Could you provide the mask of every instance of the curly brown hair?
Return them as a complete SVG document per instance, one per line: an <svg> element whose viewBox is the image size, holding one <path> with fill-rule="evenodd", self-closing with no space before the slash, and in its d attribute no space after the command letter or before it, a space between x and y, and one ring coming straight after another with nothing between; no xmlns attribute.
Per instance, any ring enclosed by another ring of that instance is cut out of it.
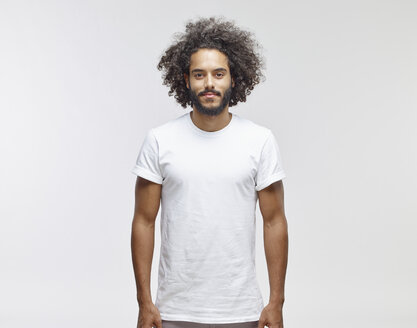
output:
<svg viewBox="0 0 417 328"><path fill-rule="evenodd" d="M181 106L185 108L192 104L184 77L184 73L189 75L190 56L201 48L205 48L216 49L223 53L227 56L231 75L234 78L235 86L232 91L229 107L235 106L238 102L245 102L247 97L258 83L265 78L261 70L264 68L264 61L257 48L261 48L251 32L242 30L235 26L233 21L228 21L223 18L209 17L211 18L201 18L195 22L189 21L186 25L186 29L185 33L178 33L174 34L175 42L165 51L158 64L157 68L163 72L163 84L170 87L168 94L174 97Z"/></svg>

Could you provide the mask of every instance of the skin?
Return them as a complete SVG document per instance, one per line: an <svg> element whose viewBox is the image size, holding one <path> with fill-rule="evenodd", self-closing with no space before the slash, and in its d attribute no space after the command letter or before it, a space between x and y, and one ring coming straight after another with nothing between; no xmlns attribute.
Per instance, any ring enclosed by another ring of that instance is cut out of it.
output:
<svg viewBox="0 0 417 328"><path fill-rule="evenodd" d="M227 103L223 109L217 109L221 103L227 89L235 86L234 80L231 76L227 56L216 49L209 49L203 48L192 54L190 58L190 63L189 74L184 74L184 78L188 89L195 93L198 97L201 104L208 111L212 110L216 115L207 115L198 110L197 106L193 104L193 110L191 113L191 117L195 125L201 129L210 132L216 131L221 129L228 125L233 115L228 112L229 105ZM220 95L210 99L206 98L200 94L207 91L211 91Z"/></svg>
<svg viewBox="0 0 417 328"><path fill-rule="evenodd" d="M263 219L263 227L264 247L269 276L270 294L269 302L262 311L260 316L258 328L262 328L267 325L270 328L283 328L283 315L282 310L285 298L284 295L285 279L287 266L288 252L288 229L284 206L284 189L282 179L263 189L258 192L259 202L259 206Z"/></svg>
<svg viewBox="0 0 417 328"><path fill-rule="evenodd" d="M132 228L131 242L132 258L137 289L137 298L139 305L139 312L137 328L162 328L162 322L159 311L152 302L150 287L151 268L154 248L155 222L159 210L162 185L147 180L138 176L136 181L135 192L135 207ZM270 299L260 315L258 328L266 326L270 328L283 328L283 318L282 309L284 301L284 289L288 252L288 239L287 222L284 209L284 192L282 180L274 183L258 192L259 206L263 219L264 247L268 270L270 289ZM200 99L200 106L204 106L204 111L213 110L216 115L208 115L203 113L194 106L191 117L195 125L201 129L210 132L219 130L227 126L231 118L227 105L223 108L219 108L226 90L234 85L234 81L230 74L227 57L219 51L214 49L202 49L191 55L190 68L190 74L183 75L188 88L196 94ZM219 97L208 99L198 96L203 92L208 90L219 93Z"/></svg>
<svg viewBox="0 0 417 328"><path fill-rule="evenodd" d="M132 224L131 243L132 258L137 289L137 299L139 306L139 312L137 328L149 328L153 327L162 328L162 323L159 311L152 301L150 287L151 268L154 248L155 222L160 205L162 185L149 181L138 176L136 181L135 192L135 203L134 216Z"/></svg>

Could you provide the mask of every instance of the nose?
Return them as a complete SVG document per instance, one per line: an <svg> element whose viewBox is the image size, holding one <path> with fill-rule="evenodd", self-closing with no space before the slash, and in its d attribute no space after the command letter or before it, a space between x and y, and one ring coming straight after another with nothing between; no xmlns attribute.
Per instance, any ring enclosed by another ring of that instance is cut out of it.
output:
<svg viewBox="0 0 417 328"><path fill-rule="evenodd" d="M213 77L209 74L206 75L205 84L205 88L206 90L213 89L214 87L214 81Z"/></svg>

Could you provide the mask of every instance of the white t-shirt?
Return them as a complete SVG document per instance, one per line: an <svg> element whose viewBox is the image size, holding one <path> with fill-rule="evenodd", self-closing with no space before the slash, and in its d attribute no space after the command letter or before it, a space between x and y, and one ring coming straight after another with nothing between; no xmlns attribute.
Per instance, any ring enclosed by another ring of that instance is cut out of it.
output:
<svg viewBox="0 0 417 328"><path fill-rule="evenodd" d="M188 113L149 130L142 145L132 173L162 185L161 204L161 244L157 294L155 304L163 320L189 321L212 324L241 322L259 320L264 304L255 273L255 216L258 191L285 177L279 147L271 130L233 113L230 123L220 131L208 132L196 127Z"/></svg>

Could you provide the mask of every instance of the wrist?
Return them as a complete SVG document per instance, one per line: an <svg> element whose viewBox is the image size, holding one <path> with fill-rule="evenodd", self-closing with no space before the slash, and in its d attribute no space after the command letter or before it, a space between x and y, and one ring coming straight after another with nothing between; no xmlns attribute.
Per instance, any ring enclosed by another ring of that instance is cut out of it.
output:
<svg viewBox="0 0 417 328"><path fill-rule="evenodd" d="M152 299L149 297L145 297L141 296L143 297L138 297L137 299L139 307L143 307L142 308L153 304Z"/></svg>
<svg viewBox="0 0 417 328"><path fill-rule="evenodd" d="M275 307L282 308L285 300L282 296L281 298L270 298L269 303L271 306Z"/></svg>

